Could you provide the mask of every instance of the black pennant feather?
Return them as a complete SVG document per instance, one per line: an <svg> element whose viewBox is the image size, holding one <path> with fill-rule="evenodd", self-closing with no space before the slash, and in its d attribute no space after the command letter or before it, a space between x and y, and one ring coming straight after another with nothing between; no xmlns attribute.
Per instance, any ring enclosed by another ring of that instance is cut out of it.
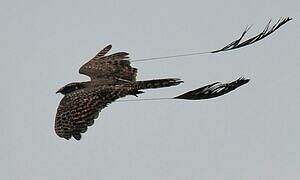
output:
<svg viewBox="0 0 300 180"><path fill-rule="evenodd" d="M201 55L211 53L217 53L221 52L228 51L244 47L250 45L263 39L268 36L274 32L279 28L291 20L293 19L289 17L282 17L271 27L270 28L271 20L268 23L262 32L255 36L251 38L244 41L242 41L242 40L249 30L250 30L251 26L247 27L246 28L241 35L240 38L234 41L222 48L217 50L209 51L200 51L196 52L179 54L173 55L162 56L145 58L131 60L131 62L136 62L153 61L167 59L190 56Z"/></svg>
<svg viewBox="0 0 300 180"><path fill-rule="evenodd" d="M283 25L287 23L289 21L293 19L289 17L283 17L285 18L280 18L270 29L271 19L268 23L262 32L255 36L249 39L242 42L241 41L242 39L249 30L250 30L251 26L246 28L240 37L240 38L227 45L219 50L211 51L211 53L216 53L224 51L227 51L240 48L254 43L259 41L263 39L268 36L274 32Z"/></svg>
<svg viewBox="0 0 300 180"><path fill-rule="evenodd" d="M208 99L220 96L226 94L243 85L249 82L251 80L241 77L240 78L234 81L229 83L225 83L217 82L213 83L197 89L187 92L178 96L174 97L174 99L180 99L195 100Z"/></svg>

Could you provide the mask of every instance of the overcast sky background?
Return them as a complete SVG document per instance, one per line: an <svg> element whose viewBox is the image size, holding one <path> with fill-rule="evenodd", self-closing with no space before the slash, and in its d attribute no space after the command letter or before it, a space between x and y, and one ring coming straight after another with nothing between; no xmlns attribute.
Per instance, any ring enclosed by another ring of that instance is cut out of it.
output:
<svg viewBox="0 0 300 180"><path fill-rule="evenodd" d="M300 179L300 126L299 99L300 55L299 51L300 29L300 0L263 0L243 1L239 0L225 1L214 0L206 1L176 1L172 0L160 1L156 0L148 1L81 1L77 0L27 1L15 1L1 0L0 19L1 23L0 44L1 59L0 64L1 91L0 114L0 132L2 144L0 150L0 171L1 179L14 180L22 179L43 180L121 179L166 180L182 179L231 180L252 180L256 179L289 180ZM186 91L217 81L230 81L236 79L242 75L251 79L250 83L227 95L206 101L185 101L175 100L117 103L113 103L103 110L98 119L78 143L73 139L68 141L55 136L53 128L56 109L62 96L54 93L61 87L69 82L89 80L85 76L77 74L79 67L110 42L113 46L113 51L128 51L132 59L213 50L220 48L238 37L247 25L254 24L248 36L255 35L263 29L270 18L276 20L282 16L290 16L294 19L263 41L245 48L225 53L179 58L168 61L133 63L139 70L138 79L147 79L165 77L178 77L184 80L185 84L172 88L147 91L141 98L174 96Z"/></svg>

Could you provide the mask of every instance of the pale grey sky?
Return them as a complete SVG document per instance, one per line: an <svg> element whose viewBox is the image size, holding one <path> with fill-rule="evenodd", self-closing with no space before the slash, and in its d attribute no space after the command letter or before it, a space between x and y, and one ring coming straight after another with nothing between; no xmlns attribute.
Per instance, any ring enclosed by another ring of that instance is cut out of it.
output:
<svg viewBox="0 0 300 180"><path fill-rule="evenodd" d="M0 50L1 54L0 69L2 84L0 110L0 132L2 143L0 150L0 171L1 179L14 180L22 179L41 180L121 179L166 180L182 179L197 180L251 180L255 179L292 180L300 178L300 158L299 83L300 71L299 34L300 2L296 0L263 0L243 1L239 0L225 1L176 1L172 0L160 1L156 0L148 1L94 1L64 0L40 1L36 0L20 1L8 1L2 0L0 8L1 31L0 36ZM69 141L57 137L53 129L55 113L62 96L55 94L56 90L69 82L89 79L78 73L79 67L106 45L111 43L114 51L128 51L133 59L217 49L237 38L247 25L254 25L249 35L254 35L262 30L270 18L276 20L282 16L289 16L295 19L264 40L246 48L219 54L188 57L159 62L132 63L139 69L138 79L147 79L163 77L178 77L184 80L185 84L172 88L147 91L141 98L171 96L217 81L231 81L242 75L251 79L250 83L227 95L214 99L196 102L184 101L156 101L120 103L113 103L101 112L99 118L78 143L73 139Z"/></svg>

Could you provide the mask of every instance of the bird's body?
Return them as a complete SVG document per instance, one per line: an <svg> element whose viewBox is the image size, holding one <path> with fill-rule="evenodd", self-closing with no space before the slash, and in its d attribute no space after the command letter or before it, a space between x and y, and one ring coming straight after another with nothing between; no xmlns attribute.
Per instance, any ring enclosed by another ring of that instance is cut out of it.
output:
<svg viewBox="0 0 300 180"><path fill-rule="evenodd" d="M56 92L64 95L58 107L55 122L55 131L58 136L69 140L73 136L76 140L81 140L81 133L86 132L88 127L94 124L94 120L98 118L99 112L110 103L120 98L130 95L136 96L141 93L143 93L142 89L167 87L177 85L184 82L176 78L158 79L143 81L136 81L137 69L130 66L130 62L128 60L128 53L122 52L117 53L107 56L103 56L111 49L111 44L99 52L95 57L80 68L79 73L87 75L92 79L86 82L75 82L68 84Z"/></svg>

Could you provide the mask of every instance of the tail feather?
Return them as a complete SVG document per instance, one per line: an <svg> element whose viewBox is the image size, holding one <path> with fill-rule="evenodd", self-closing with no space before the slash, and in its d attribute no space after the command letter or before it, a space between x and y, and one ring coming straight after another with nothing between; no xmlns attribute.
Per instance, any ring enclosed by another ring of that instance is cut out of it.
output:
<svg viewBox="0 0 300 180"><path fill-rule="evenodd" d="M168 87L177 85L181 83L183 83L183 81L177 78L167 78L165 79L158 79L142 81L137 81L137 89L148 89L157 88Z"/></svg>

